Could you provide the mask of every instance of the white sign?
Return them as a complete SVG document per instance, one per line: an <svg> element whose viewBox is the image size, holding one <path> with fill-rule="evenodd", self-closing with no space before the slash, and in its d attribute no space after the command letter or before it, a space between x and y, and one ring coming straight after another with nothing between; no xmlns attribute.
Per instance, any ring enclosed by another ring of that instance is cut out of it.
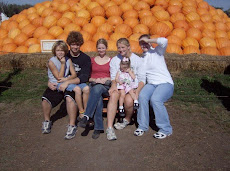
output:
<svg viewBox="0 0 230 171"><path fill-rule="evenodd" d="M60 41L56 39L54 40L41 40L41 51L44 52L52 52L52 49L53 45L56 41Z"/></svg>

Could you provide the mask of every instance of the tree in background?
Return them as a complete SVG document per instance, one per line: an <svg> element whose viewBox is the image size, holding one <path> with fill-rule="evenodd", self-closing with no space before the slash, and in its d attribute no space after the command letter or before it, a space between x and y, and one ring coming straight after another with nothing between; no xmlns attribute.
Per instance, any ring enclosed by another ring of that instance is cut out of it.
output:
<svg viewBox="0 0 230 171"><path fill-rule="evenodd" d="M33 6L30 5L28 4L23 5L9 4L2 2L0 2L0 13L5 13L8 17L12 17L12 16L21 12L22 10L27 9Z"/></svg>

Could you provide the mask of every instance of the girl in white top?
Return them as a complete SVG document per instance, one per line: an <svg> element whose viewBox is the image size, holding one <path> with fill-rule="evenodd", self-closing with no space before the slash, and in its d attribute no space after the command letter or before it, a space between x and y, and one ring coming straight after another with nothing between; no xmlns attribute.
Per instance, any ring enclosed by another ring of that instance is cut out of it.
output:
<svg viewBox="0 0 230 171"><path fill-rule="evenodd" d="M164 104L173 94L174 88L174 84L171 76L167 68L164 57L164 54L166 50L168 41L166 38L162 38L150 39L150 35L142 35L139 39L139 43L144 53L143 55L144 61L144 66L147 83L141 91L139 97L140 109L139 107L137 117L138 125L138 130L134 131L134 135L139 136L143 135L145 131L147 131L149 127L149 102L153 109L155 115L155 119L157 127L160 128L158 132L154 134L154 138L162 139L172 134L172 126L171 126L166 108ZM152 48L151 43L156 43L159 45L155 48Z"/></svg>

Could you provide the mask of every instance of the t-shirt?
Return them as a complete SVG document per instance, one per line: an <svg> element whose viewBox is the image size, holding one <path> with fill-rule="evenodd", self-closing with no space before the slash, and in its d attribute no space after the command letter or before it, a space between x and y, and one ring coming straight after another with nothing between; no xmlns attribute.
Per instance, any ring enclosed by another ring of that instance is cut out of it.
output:
<svg viewBox="0 0 230 171"><path fill-rule="evenodd" d="M74 68L77 74L77 76L80 80L80 83L84 83L88 82L89 78L90 78L91 68L91 60L89 56L81 51L80 50L80 55L76 57L73 57L70 53L69 51L67 55L70 59L71 59L74 66Z"/></svg>
<svg viewBox="0 0 230 171"><path fill-rule="evenodd" d="M101 65L95 62L95 57L92 57L91 60L92 69L91 78L103 78L110 77L110 65L109 67L110 60L105 64Z"/></svg>
<svg viewBox="0 0 230 171"><path fill-rule="evenodd" d="M53 63L56 67L59 73L61 68L61 63L57 57L55 56L49 59L49 60L53 62ZM54 76L51 70L48 68L48 74L49 82L53 83L57 83L57 80ZM69 60L67 56L66 59L66 65L64 73L64 77L65 76L69 75L70 67Z"/></svg>

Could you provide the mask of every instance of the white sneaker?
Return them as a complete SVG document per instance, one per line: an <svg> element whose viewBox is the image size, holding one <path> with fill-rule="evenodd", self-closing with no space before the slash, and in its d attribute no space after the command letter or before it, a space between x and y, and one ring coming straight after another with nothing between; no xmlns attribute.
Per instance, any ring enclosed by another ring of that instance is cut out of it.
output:
<svg viewBox="0 0 230 171"><path fill-rule="evenodd" d="M45 134L49 134L51 131L52 122L50 121L46 121L42 122L42 133Z"/></svg>
<svg viewBox="0 0 230 171"><path fill-rule="evenodd" d="M67 140L69 140L75 137L77 131L77 127L76 126L68 125L68 128L66 134L64 138Z"/></svg>
<svg viewBox="0 0 230 171"><path fill-rule="evenodd" d="M114 123L114 127L118 130L124 129L130 122L129 122L124 118L122 123L117 122L115 125Z"/></svg>
<svg viewBox="0 0 230 171"><path fill-rule="evenodd" d="M107 138L110 142L111 140L115 140L118 138L116 136L113 128L110 127L106 129Z"/></svg>

